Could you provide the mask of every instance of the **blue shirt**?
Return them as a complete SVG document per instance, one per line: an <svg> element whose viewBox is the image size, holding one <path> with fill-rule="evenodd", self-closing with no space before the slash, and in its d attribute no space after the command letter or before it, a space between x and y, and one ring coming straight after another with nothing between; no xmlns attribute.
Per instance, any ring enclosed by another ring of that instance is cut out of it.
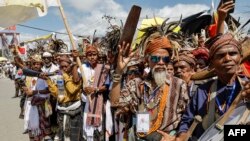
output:
<svg viewBox="0 0 250 141"><path fill-rule="evenodd" d="M183 115L179 126L179 130L178 133L184 132L188 132L187 131L191 125L195 116L198 115L199 115L203 118L207 113L207 105L208 95L211 88L211 86L214 81L210 81L206 83L201 85L198 87L196 92L193 96L188 106L186 111ZM218 100L221 106L227 101L228 101L229 96L231 93L233 89L233 86L235 83L235 89L233 94L232 95L232 101L235 99L235 98L239 93L241 89L241 84L240 86L239 80L236 80L233 85L227 85L224 84L218 80L217 87L217 93L216 97ZM194 132L193 131L193 136L200 137L204 131L204 130L201 123L199 124L198 124ZM216 112L218 112L218 103L216 103ZM231 102L228 107L227 106L225 110L226 112L231 104Z"/></svg>

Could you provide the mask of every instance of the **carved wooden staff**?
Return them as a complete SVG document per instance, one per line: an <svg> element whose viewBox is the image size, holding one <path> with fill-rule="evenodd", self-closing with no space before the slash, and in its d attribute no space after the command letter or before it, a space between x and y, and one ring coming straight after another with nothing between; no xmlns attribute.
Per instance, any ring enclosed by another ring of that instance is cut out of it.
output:
<svg viewBox="0 0 250 141"><path fill-rule="evenodd" d="M141 10L141 7L134 5L133 5L130 11L125 24L123 29L121 37L119 41L118 45L121 45L124 40L125 42L130 44L131 45L136 29L139 19ZM130 47L129 49L125 51L123 55L126 56L128 56L130 49L129 51Z"/></svg>
<svg viewBox="0 0 250 141"><path fill-rule="evenodd" d="M197 125L202 122L202 119L200 115L196 115L194 118L194 120L191 126L188 130L187 132L187 136L184 141L188 141L188 140L191 136Z"/></svg>

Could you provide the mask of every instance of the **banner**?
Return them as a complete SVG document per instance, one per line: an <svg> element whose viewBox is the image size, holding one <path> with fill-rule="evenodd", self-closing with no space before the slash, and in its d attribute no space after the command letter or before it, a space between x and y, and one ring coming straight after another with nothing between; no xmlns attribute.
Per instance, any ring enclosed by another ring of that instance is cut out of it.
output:
<svg viewBox="0 0 250 141"><path fill-rule="evenodd" d="M47 10L49 6L59 6L59 4L55 1L57 0L0 0L0 24L0 29L4 29L11 26L18 24L37 17L41 17L46 15L47 14Z"/></svg>
<svg viewBox="0 0 250 141"><path fill-rule="evenodd" d="M53 33L51 34L42 36L31 40L29 40L22 42L22 44L26 44L39 41L44 40L48 40L53 38L51 37L55 34Z"/></svg>

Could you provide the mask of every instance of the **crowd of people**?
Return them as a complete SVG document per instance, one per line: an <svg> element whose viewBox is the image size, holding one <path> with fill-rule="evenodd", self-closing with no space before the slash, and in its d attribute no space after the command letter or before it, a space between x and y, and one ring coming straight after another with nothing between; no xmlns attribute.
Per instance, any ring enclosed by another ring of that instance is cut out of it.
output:
<svg viewBox="0 0 250 141"><path fill-rule="evenodd" d="M173 40L173 30L164 35L157 27L141 40L142 56L137 49L131 49L131 45L125 42L116 46L117 52L115 53L107 49L106 55L100 54L99 43L91 44L89 40L85 40L83 47L84 53L80 54L76 49L69 52L48 50L30 55L27 60L22 60L18 55L18 51L14 48L12 52L15 58L13 63L17 68L15 75L16 93L14 97L21 96L19 118L24 119L24 133L29 136L30 141L52 141L109 141L175 141L196 140L212 125L226 113L240 95L242 103L248 104L250 99L249 67L250 55L243 52L244 48L249 46L249 37L239 38L232 33L224 31L224 22L228 12L233 6L233 2L228 2L221 5L218 10L218 22L216 34L212 37L202 34L197 34L198 39L196 46L182 46L181 42ZM202 120L191 133L190 128L198 115ZM244 124L250 124L248 119ZM183 47L176 49L177 46Z"/></svg>

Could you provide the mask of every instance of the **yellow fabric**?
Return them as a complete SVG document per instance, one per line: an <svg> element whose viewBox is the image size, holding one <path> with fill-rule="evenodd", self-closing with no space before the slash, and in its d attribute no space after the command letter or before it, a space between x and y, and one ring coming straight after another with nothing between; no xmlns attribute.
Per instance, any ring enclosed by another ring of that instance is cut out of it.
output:
<svg viewBox="0 0 250 141"><path fill-rule="evenodd" d="M161 25L162 24L164 20L162 18L156 17L155 18L147 19L143 19L140 26L139 30L138 29L137 31L137 35L135 40L134 45L137 44L139 44L141 42L141 38L144 33L145 32L139 31L142 29L143 29L153 26L157 25Z"/></svg>
<svg viewBox="0 0 250 141"><path fill-rule="evenodd" d="M46 40L51 39L53 34L49 34L49 35L42 36L32 40L25 41L22 43L28 44L26 43L34 42L42 40Z"/></svg>
<svg viewBox="0 0 250 141"><path fill-rule="evenodd" d="M27 86L28 88L31 86L32 78L32 77L26 76L25 81L26 88Z"/></svg>
<svg viewBox="0 0 250 141"><path fill-rule="evenodd" d="M73 82L73 77L68 75L69 74L63 73L64 85L65 88L64 93L64 97L60 99L58 97L58 89L56 84L50 79L47 80L47 83L52 96L56 97L59 103L64 103L71 102L75 101L80 100L82 91L82 83L80 82L77 84Z"/></svg>
<svg viewBox="0 0 250 141"><path fill-rule="evenodd" d="M177 33L182 29L180 28L182 27L178 26L172 30L174 31L173 32Z"/></svg>

